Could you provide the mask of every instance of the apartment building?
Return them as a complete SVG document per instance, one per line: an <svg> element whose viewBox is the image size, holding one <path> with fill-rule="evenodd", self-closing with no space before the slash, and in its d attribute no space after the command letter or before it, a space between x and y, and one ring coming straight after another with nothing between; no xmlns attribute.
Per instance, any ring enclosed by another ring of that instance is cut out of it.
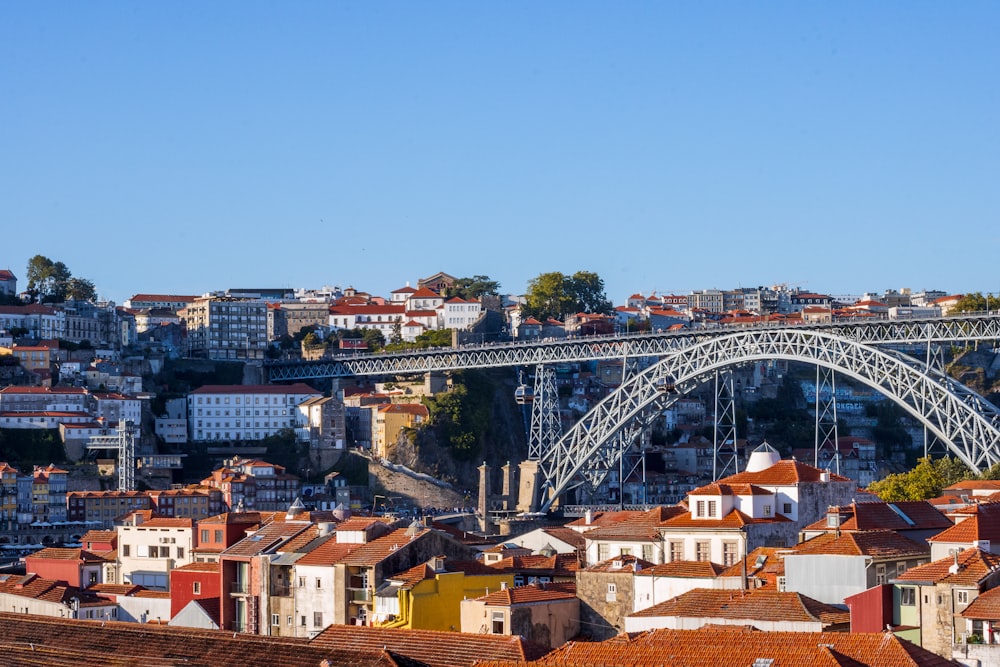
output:
<svg viewBox="0 0 1000 667"><path fill-rule="evenodd" d="M268 346L267 327L268 318L266 301L262 299L245 299L211 295L206 295L196 299L185 308L178 311L178 315L185 324L187 331L188 356L218 360L262 360Z"/></svg>
<svg viewBox="0 0 1000 667"><path fill-rule="evenodd" d="M298 426L297 407L306 400L322 397L322 393L302 383L290 385L205 385L188 394L188 428L189 438L194 441L220 440L235 441L259 440L275 434L284 429L294 429Z"/></svg>

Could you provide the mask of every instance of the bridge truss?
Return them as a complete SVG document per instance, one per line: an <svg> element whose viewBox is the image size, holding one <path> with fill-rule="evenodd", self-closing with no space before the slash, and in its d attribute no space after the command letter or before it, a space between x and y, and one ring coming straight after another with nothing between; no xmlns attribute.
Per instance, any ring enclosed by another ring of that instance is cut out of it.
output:
<svg viewBox="0 0 1000 667"><path fill-rule="evenodd" d="M626 373L621 386L582 418L568 433L536 452L549 492L542 509L547 510L562 493L585 482L597 488L641 434L672 402L713 379L717 371L755 361L777 359L815 364L831 383L834 370L873 387L911 413L940 443L972 469L980 470L1000 461L1000 412L990 402L947 376L930 360L931 348L974 341L1000 340L1000 317L976 315L920 320L897 320L819 325L770 325L741 328L719 328L468 346L405 353L360 355L309 362L277 362L265 366L270 382L358 376L379 376L529 365L552 368L551 364L601 360L625 360ZM640 372L629 366L629 361L641 358L660 359ZM665 394L657 389L657 381L670 377L677 392ZM922 354L927 350L927 364L898 350Z"/></svg>
<svg viewBox="0 0 1000 667"><path fill-rule="evenodd" d="M826 331L787 328L733 333L711 338L663 357L658 363L628 381L585 415L557 444L544 454L540 462L544 477L551 483L549 498L543 502L542 511L548 510L559 495L584 481L596 487L617 462L617 456L633 441L638 430L682 396L711 380L719 369L772 358L809 363L844 374L883 393L916 418L948 446L948 450L972 469L979 470L1000 462L1000 411L985 399L947 376L902 353L884 350ZM666 394L658 389L668 377L677 390Z"/></svg>

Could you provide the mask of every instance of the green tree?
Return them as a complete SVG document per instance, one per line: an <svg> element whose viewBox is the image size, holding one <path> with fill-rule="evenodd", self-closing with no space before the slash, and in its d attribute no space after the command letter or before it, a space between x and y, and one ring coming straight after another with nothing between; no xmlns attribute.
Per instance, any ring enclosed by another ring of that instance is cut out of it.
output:
<svg viewBox="0 0 1000 667"><path fill-rule="evenodd" d="M953 312L975 312L994 311L1000 308L1000 295L997 296L989 295L984 296L981 292L974 292L963 296L955 305Z"/></svg>
<svg viewBox="0 0 1000 667"><path fill-rule="evenodd" d="M924 500L939 496L945 487L975 476L960 460L949 457L933 460L929 457L919 458L917 465L908 472L889 475L884 478L869 485L868 490L877 495L886 502L892 502L912 500Z"/></svg>
<svg viewBox="0 0 1000 667"><path fill-rule="evenodd" d="M543 273L529 281L528 286L527 302L523 309L525 315L535 317L541 320L551 317L561 319L568 314L579 312L609 314L614 309L605 294L603 280L594 272L580 271L570 277L558 272Z"/></svg>
<svg viewBox="0 0 1000 667"><path fill-rule="evenodd" d="M97 297L96 287L92 281L82 278L71 277L66 284L65 298L80 301L95 301Z"/></svg>
<svg viewBox="0 0 1000 667"><path fill-rule="evenodd" d="M33 302L61 302L68 298L79 298L83 300L93 300L96 296L96 289L91 281L80 278L74 278L68 267L62 262L54 262L46 256L36 255L29 260L26 273L27 283L27 290L31 296Z"/></svg>
<svg viewBox="0 0 1000 667"><path fill-rule="evenodd" d="M456 279L452 287L447 290L448 296L455 296L467 300L476 300L485 295L490 295L495 296L499 295L500 283L492 280L488 276L482 275L474 275L476 276Z"/></svg>

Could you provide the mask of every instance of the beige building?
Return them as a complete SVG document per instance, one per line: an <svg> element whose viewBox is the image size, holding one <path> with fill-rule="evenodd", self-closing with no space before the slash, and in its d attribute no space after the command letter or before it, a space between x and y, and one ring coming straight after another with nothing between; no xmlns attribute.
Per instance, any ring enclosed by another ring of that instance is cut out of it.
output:
<svg viewBox="0 0 1000 667"><path fill-rule="evenodd" d="M112 583L126 583L137 584L155 590L169 590L169 571L192 562L192 551L195 546L194 521L188 518L150 518L151 511L134 512L123 524L117 526L118 544L118 566L117 579Z"/></svg>
<svg viewBox="0 0 1000 667"><path fill-rule="evenodd" d="M268 346L267 327L267 303L260 299L246 299L207 295L196 299L177 313L187 328L188 353L190 357L223 360L263 359Z"/></svg>
<svg viewBox="0 0 1000 667"><path fill-rule="evenodd" d="M500 590L479 598L462 600L461 605L461 632L466 633L517 636L550 648L555 648L564 644L580 633L580 601L573 592L573 586L565 584L530 585L515 587L503 586Z"/></svg>

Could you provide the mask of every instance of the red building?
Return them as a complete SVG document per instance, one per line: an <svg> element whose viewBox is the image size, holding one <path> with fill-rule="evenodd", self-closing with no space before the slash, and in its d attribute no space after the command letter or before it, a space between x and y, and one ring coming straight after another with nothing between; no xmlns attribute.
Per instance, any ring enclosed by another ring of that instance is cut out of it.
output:
<svg viewBox="0 0 1000 667"><path fill-rule="evenodd" d="M882 632L893 623L893 586L888 584L881 584L854 595L846 597L844 601L850 611L850 629L851 633L866 632Z"/></svg>
<svg viewBox="0 0 1000 667"><path fill-rule="evenodd" d="M82 589L102 582L103 565L107 562L105 558L79 548L46 548L24 558L27 573L37 574L40 578L65 582L70 585Z"/></svg>
<svg viewBox="0 0 1000 667"><path fill-rule="evenodd" d="M227 512L199 520L196 527L198 538L198 546L194 554L195 562L218 562L221 553L245 537L247 531L256 529L273 518L273 513L247 512Z"/></svg>
<svg viewBox="0 0 1000 667"><path fill-rule="evenodd" d="M195 562L172 570L170 574L170 581L171 603L170 615L172 619L193 600L202 600L213 599L217 601L221 600L221 579L220 566L218 562Z"/></svg>

